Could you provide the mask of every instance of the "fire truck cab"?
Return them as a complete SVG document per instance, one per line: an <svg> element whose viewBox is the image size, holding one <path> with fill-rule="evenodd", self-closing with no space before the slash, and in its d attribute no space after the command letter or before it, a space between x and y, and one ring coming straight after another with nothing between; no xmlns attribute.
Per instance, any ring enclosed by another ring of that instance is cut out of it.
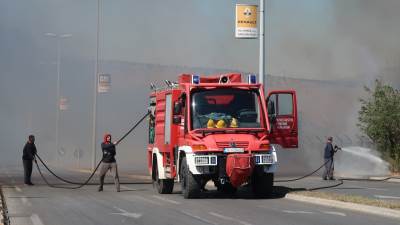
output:
<svg viewBox="0 0 400 225"><path fill-rule="evenodd" d="M196 198L204 188L207 182L212 181L219 191L229 193L235 192L238 187L246 183L250 184L255 195L260 196L268 195L271 191L278 160L274 143L284 148L297 148L298 140L296 92L292 90L272 91L265 97L262 85L256 82L256 75L248 75L247 82L242 82L242 74L225 74L210 76L201 76L189 74L181 74L177 83L166 81L167 87L158 90L153 86L149 101L149 110L150 114L147 151L148 157L148 169L156 188L159 193L164 194L172 193L175 181L181 184L182 193L185 198Z"/></svg>

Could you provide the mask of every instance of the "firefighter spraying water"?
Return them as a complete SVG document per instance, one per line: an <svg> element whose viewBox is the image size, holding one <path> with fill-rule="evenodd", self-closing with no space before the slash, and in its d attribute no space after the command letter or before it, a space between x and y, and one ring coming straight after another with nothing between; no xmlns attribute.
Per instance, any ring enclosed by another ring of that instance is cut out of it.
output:
<svg viewBox="0 0 400 225"><path fill-rule="evenodd" d="M158 192L163 194L172 193L175 180L179 181L182 187L182 193L185 198L196 198L209 180L213 181L218 190L222 192L233 193L240 186L246 183L251 184L254 194L258 196L268 195L272 190L278 158L273 144L278 144L284 148L298 148L296 95L295 91L289 90L272 91L268 94L266 102L262 85L256 82L256 76L248 75L248 82L242 82L241 74L227 74L203 77L196 75L182 74L177 83L166 81L167 87L158 90L153 84L149 102L150 119L149 121L148 168Z"/></svg>

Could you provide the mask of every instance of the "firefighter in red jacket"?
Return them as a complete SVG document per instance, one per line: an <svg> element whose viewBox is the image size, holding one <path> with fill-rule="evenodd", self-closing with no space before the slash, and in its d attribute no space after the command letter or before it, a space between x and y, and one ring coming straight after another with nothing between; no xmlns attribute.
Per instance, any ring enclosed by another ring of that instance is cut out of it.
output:
<svg viewBox="0 0 400 225"><path fill-rule="evenodd" d="M103 191L104 178L108 170L110 170L114 178L115 185L117 192L120 192L120 187L117 164L115 158L116 152L115 143L111 143L111 135L109 134L105 134L104 137L104 142L100 144L102 149L103 155L102 160L100 168L100 185L98 189L98 191Z"/></svg>

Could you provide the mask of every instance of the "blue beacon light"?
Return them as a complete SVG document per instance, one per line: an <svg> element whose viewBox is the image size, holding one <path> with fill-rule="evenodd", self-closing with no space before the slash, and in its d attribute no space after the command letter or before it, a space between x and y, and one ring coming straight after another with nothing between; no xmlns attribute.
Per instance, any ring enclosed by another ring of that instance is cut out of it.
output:
<svg viewBox="0 0 400 225"><path fill-rule="evenodd" d="M248 77L248 83L251 84L256 84L257 81L256 76L255 74L249 74Z"/></svg>
<svg viewBox="0 0 400 225"><path fill-rule="evenodd" d="M200 82L200 76L198 75L192 75L192 84L199 84Z"/></svg>

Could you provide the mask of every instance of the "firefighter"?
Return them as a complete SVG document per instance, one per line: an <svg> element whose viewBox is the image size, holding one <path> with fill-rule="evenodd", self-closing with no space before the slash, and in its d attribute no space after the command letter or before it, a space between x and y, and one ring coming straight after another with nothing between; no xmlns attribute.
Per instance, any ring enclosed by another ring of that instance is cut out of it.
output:
<svg viewBox="0 0 400 225"><path fill-rule="evenodd" d="M29 186L34 185L31 181L32 169L33 161L37 152L37 151L34 141L35 143L35 139L34 135L29 135L28 140L23 149L23 156L22 156L24 171L24 183Z"/></svg>
<svg viewBox="0 0 400 225"><path fill-rule="evenodd" d="M118 172L117 165L115 157L116 153L115 143L111 143L111 135L109 134L105 134L104 137L104 142L100 144L102 149L103 155L102 160L100 168L100 185L98 189L98 192L103 191L104 179L106 174L108 170L110 170L114 178L115 185L117 192L120 192L120 186Z"/></svg>
<svg viewBox="0 0 400 225"><path fill-rule="evenodd" d="M322 179L325 180L329 179L330 180L334 180L333 171L334 173L334 155L340 148L337 146L333 147L332 140L333 142L333 136L332 138L331 136L327 138L327 142L324 151L324 157L325 169L323 173Z"/></svg>

